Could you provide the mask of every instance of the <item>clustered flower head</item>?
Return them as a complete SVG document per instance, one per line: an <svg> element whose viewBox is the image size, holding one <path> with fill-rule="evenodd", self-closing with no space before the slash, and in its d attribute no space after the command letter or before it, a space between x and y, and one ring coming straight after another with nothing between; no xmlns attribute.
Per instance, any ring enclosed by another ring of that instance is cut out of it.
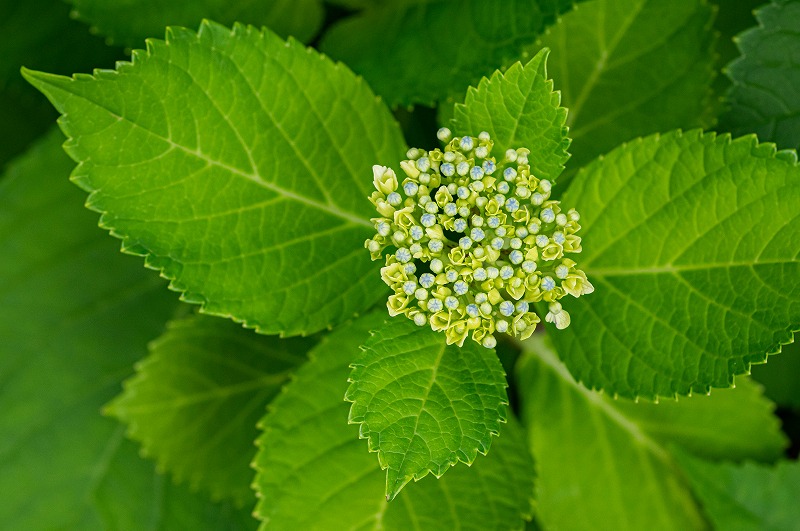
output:
<svg viewBox="0 0 800 531"><path fill-rule="evenodd" d="M446 144L444 150L410 149L400 166L404 175L401 183L392 168L373 166L375 191L369 198L381 216L372 220L377 234L365 243L373 260L380 259L389 248L381 273L383 281L394 291L387 304L391 316L403 314L420 326L429 325L434 331L445 331L447 343L462 345L467 336L490 349L496 345L495 332L507 333L525 340L531 335L540 319L533 309L533 303L543 301L550 304L545 319L561 330L569 325L570 317L558 301L568 293L576 297L593 292L594 288L573 260L565 256L581 252L579 214L573 209L563 213L559 201L550 199L552 182L537 178L531 171L528 148L508 149L499 159L492 156L493 143L488 133L453 138L448 128L438 130L438 138Z"/></svg>

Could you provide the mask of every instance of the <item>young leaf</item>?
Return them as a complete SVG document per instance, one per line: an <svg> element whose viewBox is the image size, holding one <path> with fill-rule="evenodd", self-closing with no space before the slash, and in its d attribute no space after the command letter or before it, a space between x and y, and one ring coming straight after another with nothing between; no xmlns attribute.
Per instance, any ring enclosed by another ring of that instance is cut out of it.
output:
<svg viewBox="0 0 800 531"><path fill-rule="evenodd" d="M0 373L2 380L0 427L0 520L7 529L131 529L146 524L153 529L199 529L213 522L219 528L242 527L240 513L220 505L214 505L155 474L153 465L137 457L134 444L125 442L122 426L100 415L101 406L113 397L135 360L144 355L146 342L158 333L176 305L162 281L142 270L137 260L119 254L115 242L97 229L95 216L81 208L83 194L67 181L72 163L61 150L61 135L55 130L12 165L0 182L0 279Z"/></svg>
<svg viewBox="0 0 800 531"><path fill-rule="evenodd" d="M795 529L800 518L800 506L797 502L800 497L800 463L783 461L773 466L767 466L748 463L737 465L726 463L711 463L680 453L678 457L696 494L716 529L731 529L760 531L767 530L774 531Z"/></svg>
<svg viewBox="0 0 800 531"><path fill-rule="evenodd" d="M173 27L166 42L150 40L147 52L135 51L132 64L120 64L116 72L100 71L93 76L62 77L26 71L28 80L48 96L64 115L60 124L70 138L68 152L80 163L72 177L90 193L89 207L103 213L101 224L123 240L124 249L147 255L147 265L160 270L187 301L201 303L205 312L233 318L266 333L300 334L317 331L344 320L383 297L380 279L366 255L362 242L372 234L370 195L372 164L396 163L404 151L401 132L386 108L352 72L291 40L287 43L268 32L237 25L232 31L213 23L204 23L198 33Z"/></svg>
<svg viewBox="0 0 800 531"><path fill-rule="evenodd" d="M426 0L406 2L387 2L381 5L370 5L362 12L337 24L325 34L321 47L324 52L348 64L358 73L364 76L377 93L393 106L420 104L430 105L451 95L461 93L464 87L477 83L481 76L489 75L495 70L518 59L524 46L533 41L546 25L552 23L557 15L572 8L572 0L505 0L493 2L478 0Z"/></svg>
<svg viewBox="0 0 800 531"><path fill-rule="evenodd" d="M559 106L560 95L553 92L553 82L547 78L546 62L549 50L543 49L523 67L518 61L504 73L497 71L489 79L483 78L476 89L469 87L464 104L455 105L454 131L462 135L473 135L486 130L494 142L494 151L500 155L510 148L516 149L522 146L531 150L529 158L532 172L539 178L554 181L560 175L569 156L567 149L570 142L565 124L567 110Z"/></svg>
<svg viewBox="0 0 800 531"><path fill-rule="evenodd" d="M748 372L751 363L760 363L790 340L800 325L800 234L800 168L793 153L777 153L771 144L758 144L755 137L731 138L693 131L643 138L618 148L580 171L563 200L581 213L584 226L581 264L596 290L591 297L561 301L573 318L570 327L552 335L560 355L577 379L592 387L629 397L648 397L705 392L711 387L730 387L734 376Z"/></svg>
<svg viewBox="0 0 800 531"><path fill-rule="evenodd" d="M459 461L471 464L479 452L487 455L493 435L497 435L507 416L507 402L505 374L495 352L470 341L462 347L445 344L445 335L418 327L410 320L397 318L389 320L366 341L363 354L355 359L345 400L352 402L349 421L360 424L360 436L369 440L369 451L377 452L381 467L386 470L386 498L391 501L411 479L419 480L431 471L438 478Z"/></svg>
<svg viewBox="0 0 800 531"><path fill-rule="evenodd" d="M533 464L527 451L521 430L512 417L503 427L488 456L479 459L470 467L456 467L438 480L429 476L403 492L391 503L383 496L385 476L373 454L366 452L356 427L347 424L349 405L342 400L350 364L371 331L384 326L385 312L376 312L340 328L322 340L310 354L310 361L298 370L293 380L271 404L262 422L264 433L258 442L260 449L254 464L258 472L255 484L260 499L255 514L264 521L265 528L317 530L383 529L390 531L414 529L510 530L523 528L523 519L529 518L533 481Z"/></svg>
<svg viewBox="0 0 800 531"><path fill-rule="evenodd" d="M230 321L206 316L193 316L171 322L164 335L150 345L148 357L137 365L137 374L125 383L125 391L108 406L110 413L129 425L129 436L142 443L144 455L155 457L161 467L171 473L177 481L188 480L191 486L209 491L214 499L231 498L241 506L251 502L252 471L249 466L254 451L253 442L257 436L256 424L265 406L278 392L314 342L306 338L282 339L260 336Z"/></svg>
<svg viewBox="0 0 800 531"><path fill-rule="evenodd" d="M706 126L709 121L703 112L709 107L710 84L714 76L712 46L713 36L709 30L714 10L703 0L684 0L676 2L664 2L660 0L594 0L579 4L544 35L536 45L549 47L552 51L548 64L550 73L561 93L562 104L569 109L567 120L572 140L570 165L577 169L597 156L632 138L680 127Z"/></svg>
<svg viewBox="0 0 800 531"><path fill-rule="evenodd" d="M730 110L721 119L721 126L737 134L756 133L762 141L774 142L781 148L800 148L800 71L797 67L797 56L800 51L800 0L775 0L755 12L760 25L743 33L736 40L742 55L728 66L726 71L734 84L728 96Z"/></svg>
<svg viewBox="0 0 800 531"><path fill-rule="evenodd" d="M74 6L73 16L90 24L94 30L116 43L130 47L141 46L146 38L162 36L167 26L197 27L203 19L212 19L224 24L239 22L268 27L283 37L292 36L302 41L308 41L316 34L322 22L323 10L320 0L272 0L268 2L254 2L250 0L204 0L196 2L164 2L156 0L128 0L124 2L101 0L67 0Z"/></svg>
<svg viewBox="0 0 800 531"><path fill-rule="evenodd" d="M703 527L702 515L694 500L671 450L675 446L713 458L750 457L769 459L778 457L784 442L777 421L770 413L769 402L763 399L756 385L744 385L736 389L716 390L712 395L682 398L676 403L635 403L623 399L614 400L577 384L555 354L538 335L525 344L527 352L520 360L517 372L523 421L529 429L529 440L537 465L537 516L547 528L570 529L590 529L598 522L611 529L694 529Z"/></svg>

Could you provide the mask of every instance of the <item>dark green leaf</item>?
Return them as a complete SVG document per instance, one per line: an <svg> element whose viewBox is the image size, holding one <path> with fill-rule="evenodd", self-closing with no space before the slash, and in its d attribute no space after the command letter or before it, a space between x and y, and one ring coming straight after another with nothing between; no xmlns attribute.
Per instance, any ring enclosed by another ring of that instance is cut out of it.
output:
<svg viewBox="0 0 800 531"><path fill-rule="evenodd" d="M800 518L800 463L783 461L773 466L767 466L748 463L737 465L726 463L714 464L683 454L679 454L680 461L692 486L714 526L719 530L788 531L796 529Z"/></svg>
<svg viewBox="0 0 800 531"><path fill-rule="evenodd" d="M779 148L800 148L800 50L800 0L776 0L757 11L759 26L738 35L737 42L742 54L727 67L727 72L734 84L728 96L730 111L721 118L721 127L736 134L757 133L760 140L775 142Z"/></svg>
<svg viewBox="0 0 800 531"><path fill-rule="evenodd" d="M549 72L562 96L562 104L569 109L567 120L572 140L570 168L576 169L623 142L639 136L681 127L705 126L710 121L703 114L709 106L710 84L713 78L712 34L709 30L714 10L703 0L684 0L673 2L658 0L594 0L579 4L546 33L535 49L545 45L552 50L548 63Z"/></svg>
<svg viewBox="0 0 800 531"><path fill-rule="evenodd" d="M379 95L383 96L390 105L430 104L463 91L465 86L476 85L481 76L488 76L495 70L518 59L524 46L533 41L546 25L552 23L557 15L571 9L571 0L502 0L491 2L480 0L419 0L407 2L388 2L370 6L362 12L339 23L326 33L322 45L323 51L346 63L365 78Z"/></svg>
<svg viewBox="0 0 800 531"><path fill-rule="evenodd" d="M322 22L323 10L320 0L272 0L266 1L244 0L208 0L178 1L140 0L113 1L105 0L66 0L74 6L74 16L90 24L96 32L106 36L112 41L127 46L141 46L146 38L152 37L161 38L167 26L197 27L203 19L210 19L228 25L238 22L268 27L283 37L293 36L302 41L308 41L316 34Z"/></svg>
<svg viewBox="0 0 800 531"><path fill-rule="evenodd" d="M125 383L125 390L109 407L109 412L129 425L129 435L142 443L144 454L156 458L160 466L180 481L188 480L191 486L209 491L214 498L231 498L241 505L252 503L252 470L249 465L255 450L253 443L257 436L256 424L266 405L279 391L314 342L306 338L282 339L257 335L230 321L208 316L194 316L170 322L167 331L149 347L150 355L137 365L137 374Z"/></svg>
<svg viewBox="0 0 800 531"><path fill-rule="evenodd" d="M124 441L123 428L100 414L101 406L118 392L121 380L130 373L133 362L145 353L145 343L159 332L176 305L164 282L143 271L137 260L119 254L117 243L96 227L95 216L81 208L82 193L67 181L71 163L60 147L61 135L54 131L14 164L0 183L0 322L0 478L0 521L6 529L42 530L59 529L197 529L210 524L216 529L249 529L247 518L227 507L214 505L155 474L151 464L137 457L134 444Z"/></svg>

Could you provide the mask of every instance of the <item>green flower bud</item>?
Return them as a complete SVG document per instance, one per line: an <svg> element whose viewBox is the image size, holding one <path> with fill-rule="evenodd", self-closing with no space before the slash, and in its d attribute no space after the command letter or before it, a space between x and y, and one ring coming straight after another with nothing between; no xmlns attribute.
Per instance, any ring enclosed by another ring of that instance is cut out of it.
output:
<svg viewBox="0 0 800 531"><path fill-rule="evenodd" d="M531 303L546 302L550 304L546 319L560 329L569 325L569 315L557 301L567 294L578 297L592 292L594 288L573 260L564 257L581 251L579 215L573 208L564 214L558 201L550 199L552 183L533 174L529 162L530 151L525 148L508 150L499 160L491 155L493 144L488 133L482 131L478 136L453 137L449 130L441 129L438 136L447 146L429 152L412 147L400 167L406 176L400 187L393 169L381 166L373 166L373 182L376 190L369 198L381 217L372 219L377 234L364 243L374 261L387 253L380 277L394 292L389 298L387 306L391 315L404 314L418 325L444 332L448 344L462 345L467 337L490 349L496 345L495 333L506 333L525 339L532 334L540 320Z"/></svg>

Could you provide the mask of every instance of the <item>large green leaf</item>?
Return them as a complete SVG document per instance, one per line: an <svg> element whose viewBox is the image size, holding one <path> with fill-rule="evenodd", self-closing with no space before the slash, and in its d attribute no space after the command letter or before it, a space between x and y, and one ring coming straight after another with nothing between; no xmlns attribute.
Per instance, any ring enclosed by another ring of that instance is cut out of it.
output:
<svg viewBox="0 0 800 531"><path fill-rule="evenodd" d="M572 326L553 335L558 351L576 378L590 386L625 396L670 396L732 385L734 375L748 372L751 363L761 362L790 340L800 324L800 233L800 170L794 153L776 153L773 145L758 144L754 137L731 138L695 131L642 138L617 149L580 171L562 200L582 213L583 247L580 263L597 290L589 297L561 301L572 316Z"/></svg>
<svg viewBox="0 0 800 531"><path fill-rule="evenodd" d="M381 467L387 470L386 497L391 501L411 479L419 480L431 472L438 478L459 461L471 464L479 452L485 455L507 416L507 398L505 373L493 349L487 349L473 342L463 347L446 345L444 335L416 326L410 319L390 318L363 344L364 353L352 362L353 370L345 399L352 402L349 421L360 424L360 436L368 440L369 451L377 452Z"/></svg>
<svg viewBox="0 0 800 531"><path fill-rule="evenodd" d="M547 78L546 65L548 50L542 50L524 66L520 63L514 63L504 74L497 70L489 79L483 78L476 88L469 87L464 104L455 105L454 129L460 135L476 135L483 130L489 132L494 144L495 153L502 154L509 148L516 149L522 147L529 149L532 172L539 178L554 181L560 175L569 156L567 149L570 142L565 124L567 110L559 106L561 96L553 91L553 82Z"/></svg>
<svg viewBox="0 0 800 531"><path fill-rule="evenodd" d="M789 531L796 529L800 520L800 463L783 461L773 466L767 466L748 463L737 465L726 463L711 463L679 453L679 459L696 494L715 528L720 530Z"/></svg>
<svg viewBox="0 0 800 531"><path fill-rule="evenodd" d="M757 11L759 26L740 34L737 41L742 56L730 63L726 70L734 84L728 96L730 109L721 119L721 126L737 134L756 133L762 141L772 141L782 148L800 148L800 69L797 64L800 53L800 0L775 0Z"/></svg>
<svg viewBox="0 0 800 531"><path fill-rule="evenodd" d="M155 474L153 465L137 457L134 444L124 442L123 428L100 414L101 406L114 396L135 360L145 353L145 343L159 332L176 305L164 282L142 270L136 259L119 255L116 243L96 227L95 216L81 208L82 193L67 181L71 163L60 147L60 134L55 131L14 164L0 183L0 322L0 466L0 520L6 529L132 529L181 529L199 529L208 522L218 522L218 528L247 528L239 515L228 508L216 506Z"/></svg>
<svg viewBox="0 0 800 531"><path fill-rule="evenodd" d="M456 467L438 480L429 476L405 490L393 501L387 502L384 496L385 476L373 454L367 452L355 426L347 424L349 405L342 401L351 362L371 331L384 326L385 312L378 312L366 316L326 337L310 354L310 361L298 370L294 379L270 406L270 411L261 422L264 432L259 442L260 449L254 464L258 472L255 485L260 497L256 513L267 529L340 530L369 530L404 531L409 529L442 530L510 530L523 528L523 519L529 517L533 483L533 464L525 446L522 432L512 417L503 427L488 456L478 458L471 467Z"/></svg>
<svg viewBox="0 0 800 531"><path fill-rule="evenodd" d="M73 79L27 71L28 80L48 96L62 114L61 126L69 138L68 153L80 163L73 175L77 183L91 193L88 205L103 214L101 224L123 239L126 250L147 256L147 265L160 270L187 301L201 303L207 313L231 317L267 333L297 334L314 332L351 317L383 296L380 278L363 251L363 241L374 233L372 205L366 200L372 186L372 165L396 163L405 149L399 129L387 109L352 72L291 40L287 43L267 31L236 25L233 30L205 22L198 33L173 27L166 42L149 40L148 52L134 52L133 64L120 64L116 72L103 71Z"/></svg>
<svg viewBox="0 0 800 531"><path fill-rule="evenodd" d="M283 37L293 36L302 41L310 40L317 32L323 20L322 0L195 0L191 1L127 0L122 2L115 0L66 0L74 6L73 16L90 24L95 32L102 34L114 42L128 46L141 46L146 38L163 36L166 26L197 27L203 19L210 19L229 25L238 22L268 27Z"/></svg>
<svg viewBox="0 0 800 531"><path fill-rule="evenodd" d="M682 530L703 528L703 518L671 449L677 447L711 458L746 458L773 459L779 456L784 442L777 420L770 414L771 404L762 397L759 387L744 382L736 389L717 390L710 396L696 396L669 403L636 403L623 399L615 400L579 385L539 335L525 344L527 352L520 361L517 372L523 420L529 429L529 442L537 464L537 516L546 528L571 529L593 529L599 521L607 529L675 529Z"/></svg>
<svg viewBox="0 0 800 531"><path fill-rule="evenodd" d="M257 436L256 424L265 406L278 392L314 342L307 338L281 339L257 335L230 321L208 316L193 316L170 322L164 335L150 345L148 358L137 365L137 374L125 383L125 391L110 404L108 411L129 425L129 435L142 443L144 454L154 458L179 481L187 480L191 485L209 491L214 498L231 498L243 505L252 501L252 471L249 465L255 450L253 443Z"/></svg>
<svg viewBox="0 0 800 531"><path fill-rule="evenodd" d="M631 138L680 127L706 126L709 121L703 113L709 107L710 85L713 78L712 33L709 29L714 11L704 0L682 0L671 2L660 0L594 0L579 4L544 35L536 45L549 47L552 51L548 64L550 74L561 93L563 105L569 109L567 120L572 140L570 167L575 169Z"/></svg>
<svg viewBox="0 0 800 531"><path fill-rule="evenodd" d="M387 2L370 5L363 11L339 23L326 33L322 43L323 51L351 66L356 72L364 76L373 88L393 106L417 104L432 104L449 96L462 93L466 86L477 84L481 76L489 76L494 70L519 59L524 46L533 41L546 25L552 23L557 15L571 9L572 0L501 0L490 2L479 0L417 0L404 2Z"/></svg>

